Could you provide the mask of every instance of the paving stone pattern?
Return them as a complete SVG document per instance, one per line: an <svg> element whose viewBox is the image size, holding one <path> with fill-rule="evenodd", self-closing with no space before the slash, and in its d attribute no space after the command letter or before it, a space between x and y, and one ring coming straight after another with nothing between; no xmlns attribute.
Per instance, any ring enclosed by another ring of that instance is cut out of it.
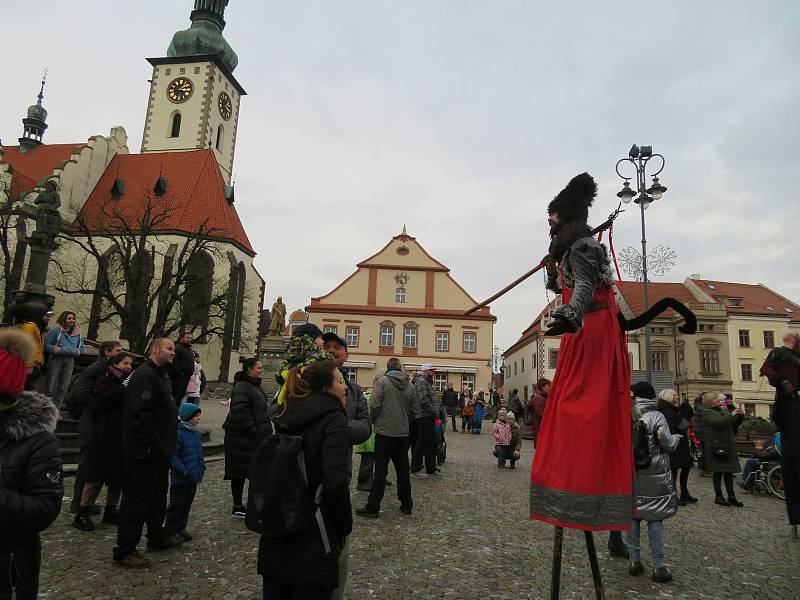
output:
<svg viewBox="0 0 800 600"><path fill-rule="evenodd" d="M457 599L522 600L548 598L553 527L527 520L528 482L532 445L525 441L521 463L516 471L499 471L490 452L494 444L486 431L479 436L448 432L448 459L440 479L412 479L415 506L413 516L402 515L389 487L378 520L355 518L348 600ZM115 528L98 524L98 531L86 534L73 528L67 507L54 525L43 534L42 598L54 599L259 599L260 579L255 572L257 537L246 529L243 521L231 518L229 488L222 478L222 462L212 462L199 492L188 527L196 539L177 550L148 554L155 563L148 570L124 570L111 563L111 551L115 538ZM606 550L607 533L595 534L608 598L781 599L800 598L800 543L791 541L783 507L777 499L740 493L745 509L713 506L711 480L692 471L689 485L701 502L683 509L666 523L667 561L676 576L673 584L653 584L648 577L630 578L626 561L609 557ZM566 530L561 598L595 598L582 532ZM353 491L353 508L363 506L367 494ZM642 533L644 562L649 573L649 550Z"/></svg>

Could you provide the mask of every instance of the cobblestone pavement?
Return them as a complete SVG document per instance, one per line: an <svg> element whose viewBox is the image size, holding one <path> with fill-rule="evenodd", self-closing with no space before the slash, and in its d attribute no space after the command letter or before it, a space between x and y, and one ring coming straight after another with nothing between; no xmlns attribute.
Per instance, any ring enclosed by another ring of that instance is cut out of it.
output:
<svg viewBox="0 0 800 600"><path fill-rule="evenodd" d="M526 520L531 444L526 440L521 463L516 471L498 471L491 455L492 438L485 429L481 436L448 433L448 459L440 479L412 479L415 507L413 516L402 515L389 487L379 520L355 518L348 599L475 599L516 600L548 597L553 527ZM242 520L231 519L228 483L222 481L222 462L211 463L189 522L196 539L177 550L150 554L155 564L148 570L130 571L112 565L111 558L115 529L100 524L94 533L81 533L70 526L71 516L67 509L44 535L42 599L256 599L261 582L255 571L257 536L247 531ZM693 470L690 484L700 503L682 510L666 524L667 560L676 578L672 584L656 585L646 577L633 578L627 575L627 562L606 555L607 534L596 535L608 598L785 599L800 597L800 543L791 541L783 507L778 499L741 494L745 509L713 506L711 482ZM561 598L595 598L582 533L566 530ZM366 494L354 491L353 508L364 505ZM642 534L644 563L649 568L646 534Z"/></svg>

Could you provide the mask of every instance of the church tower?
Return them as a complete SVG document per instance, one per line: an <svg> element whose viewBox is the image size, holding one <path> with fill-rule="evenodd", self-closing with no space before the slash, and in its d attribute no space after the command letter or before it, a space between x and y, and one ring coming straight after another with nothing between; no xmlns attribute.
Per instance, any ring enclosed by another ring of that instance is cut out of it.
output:
<svg viewBox="0 0 800 600"><path fill-rule="evenodd" d="M42 144L44 133L48 126L46 122L48 112L42 105L45 82L45 76L43 76L40 91L37 97L37 103L28 107L27 115L23 120L23 136L18 139L20 145L19 152L24 153Z"/></svg>
<svg viewBox="0 0 800 600"><path fill-rule="evenodd" d="M225 25L224 12L229 0L195 0L189 28L175 33L167 51L167 57L146 59L153 67L141 152L181 151L209 148L213 150L225 182L230 185L234 156L240 100L246 93L233 75L239 59L222 34Z"/></svg>

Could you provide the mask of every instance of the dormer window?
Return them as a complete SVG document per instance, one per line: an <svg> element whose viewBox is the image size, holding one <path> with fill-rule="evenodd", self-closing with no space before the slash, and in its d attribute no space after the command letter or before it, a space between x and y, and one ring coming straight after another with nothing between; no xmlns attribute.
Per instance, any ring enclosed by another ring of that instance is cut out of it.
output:
<svg viewBox="0 0 800 600"><path fill-rule="evenodd" d="M729 306L739 308L737 307L742 307L743 299L741 298L729 298L728 301Z"/></svg>
<svg viewBox="0 0 800 600"><path fill-rule="evenodd" d="M163 176L159 176L154 186L153 190L156 196L156 197L160 197L164 196L167 190L167 180Z"/></svg>
<svg viewBox="0 0 800 600"><path fill-rule="evenodd" d="M120 198L124 194L126 185L125 182L118 177L116 177L113 184L111 189L111 193L114 198Z"/></svg>

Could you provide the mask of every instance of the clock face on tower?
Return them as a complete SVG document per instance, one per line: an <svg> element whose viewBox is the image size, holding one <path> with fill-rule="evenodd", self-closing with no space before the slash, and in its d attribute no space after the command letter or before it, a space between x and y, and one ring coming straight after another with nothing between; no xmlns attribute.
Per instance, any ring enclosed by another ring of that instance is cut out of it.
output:
<svg viewBox="0 0 800 600"><path fill-rule="evenodd" d="M182 77L178 77L171 82L168 86L167 91L168 98L175 103L180 103L184 102L190 98L193 92L193 84L188 78Z"/></svg>
<svg viewBox="0 0 800 600"><path fill-rule="evenodd" d="M232 102L230 96L224 91L219 94L218 99L218 109L221 115L224 120L229 120L232 114Z"/></svg>

